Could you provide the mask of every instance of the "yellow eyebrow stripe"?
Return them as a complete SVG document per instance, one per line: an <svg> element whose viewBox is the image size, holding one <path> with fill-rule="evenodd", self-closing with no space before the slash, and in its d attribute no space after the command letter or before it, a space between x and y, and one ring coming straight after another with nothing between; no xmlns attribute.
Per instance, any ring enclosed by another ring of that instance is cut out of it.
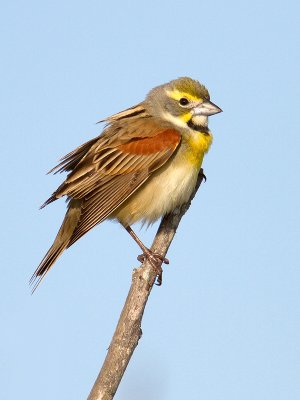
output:
<svg viewBox="0 0 300 400"><path fill-rule="evenodd" d="M202 99L198 97L185 92L182 92L178 90L175 90L171 91L167 90L166 92L168 96L175 100L179 100L180 98L184 97L191 101L202 101Z"/></svg>

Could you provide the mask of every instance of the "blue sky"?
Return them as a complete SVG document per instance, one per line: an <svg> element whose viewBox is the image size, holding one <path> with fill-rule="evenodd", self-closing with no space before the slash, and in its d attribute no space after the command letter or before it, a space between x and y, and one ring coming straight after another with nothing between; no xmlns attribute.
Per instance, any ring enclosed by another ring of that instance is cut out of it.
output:
<svg viewBox="0 0 300 400"><path fill-rule="evenodd" d="M176 400L180 399L235 400L295 400L300 398L299 203L299 6L297 1L207 2L192 0L143 3L136 1L111 2L45 1L11 1L2 6L1 18L1 156L2 186L1 273L2 277L0 346L1 358L0 393L2 399L84 399L89 392L103 360L129 287L132 268L138 265L136 258L140 251L127 233L114 223L105 223L93 230L63 255L35 294L31 296L27 281L53 240L64 214L65 204L61 200L39 212L39 207L62 180L62 176L45 176L45 172L55 165L58 158L102 131L96 121L141 101L151 88L180 76L190 76L201 81L210 89L211 99L225 111L209 120L215 143L203 163L207 179L181 224L168 255L171 262L165 269L163 287L153 289L144 317L142 337L115 398L119 400ZM140 233L144 241L150 245L156 226Z"/></svg>

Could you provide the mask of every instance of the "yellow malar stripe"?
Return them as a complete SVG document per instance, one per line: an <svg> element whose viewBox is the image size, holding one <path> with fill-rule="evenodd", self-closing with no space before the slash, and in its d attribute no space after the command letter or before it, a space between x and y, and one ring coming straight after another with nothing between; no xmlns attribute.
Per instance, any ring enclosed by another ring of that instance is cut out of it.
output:
<svg viewBox="0 0 300 400"><path fill-rule="evenodd" d="M182 121L186 123L190 120L192 116L190 112L186 112L188 113L179 116L179 117Z"/></svg>

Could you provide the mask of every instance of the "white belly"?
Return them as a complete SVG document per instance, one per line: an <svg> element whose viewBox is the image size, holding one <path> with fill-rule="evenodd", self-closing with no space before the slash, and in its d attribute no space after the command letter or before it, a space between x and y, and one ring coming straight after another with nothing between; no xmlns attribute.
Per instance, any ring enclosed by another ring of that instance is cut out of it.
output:
<svg viewBox="0 0 300 400"><path fill-rule="evenodd" d="M188 200L195 186L197 179L200 167L198 168L192 163L187 162L186 158L177 153L174 159L153 174L146 183L121 206L115 215L123 224L130 225L138 221L151 224L162 216L172 211L178 206L182 204Z"/></svg>

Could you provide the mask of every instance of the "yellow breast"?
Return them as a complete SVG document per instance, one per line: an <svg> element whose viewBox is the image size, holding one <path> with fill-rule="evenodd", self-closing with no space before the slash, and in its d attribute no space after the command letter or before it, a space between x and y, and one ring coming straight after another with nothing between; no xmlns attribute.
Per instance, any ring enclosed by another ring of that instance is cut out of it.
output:
<svg viewBox="0 0 300 400"><path fill-rule="evenodd" d="M186 149L185 148L187 160L195 166L195 167L200 168L204 157L205 153L207 153L212 143L213 138L211 133L191 131L191 133L183 136L183 145L185 145Z"/></svg>
<svg viewBox="0 0 300 400"><path fill-rule="evenodd" d="M195 186L204 155L208 150L212 140L211 134L205 134L193 131L193 134L183 137L179 148L175 155L163 166L153 173L143 186L139 189L123 204L119 208L111 217L119 219L124 225L130 225L138 221L142 221L148 223L152 223L162 216L172 211L178 206L188 201Z"/></svg>

